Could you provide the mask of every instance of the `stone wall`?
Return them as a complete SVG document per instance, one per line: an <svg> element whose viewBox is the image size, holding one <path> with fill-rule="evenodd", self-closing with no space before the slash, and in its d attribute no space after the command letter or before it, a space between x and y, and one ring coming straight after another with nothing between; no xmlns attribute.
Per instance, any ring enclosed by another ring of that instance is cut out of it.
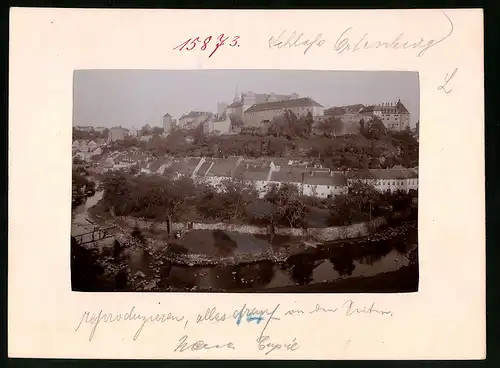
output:
<svg viewBox="0 0 500 368"><path fill-rule="evenodd" d="M387 224L385 217L379 217L370 221L346 226L315 228L302 229L298 228L276 228L276 234L279 235L300 237L305 236L318 241L328 241L365 236L373 232L381 226ZM228 232L237 232L241 233L265 235L268 233L267 227L261 227L248 225L244 225L220 223L207 224L203 223L191 223L190 227L188 223L172 223L172 231L207 230L220 230ZM167 230L167 223L129 217L119 217L123 221L129 226L144 229Z"/></svg>

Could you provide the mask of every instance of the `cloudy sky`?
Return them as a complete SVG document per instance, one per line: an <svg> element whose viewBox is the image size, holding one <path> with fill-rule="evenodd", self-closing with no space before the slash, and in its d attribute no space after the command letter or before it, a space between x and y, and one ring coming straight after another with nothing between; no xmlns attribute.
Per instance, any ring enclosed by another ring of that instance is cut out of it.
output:
<svg viewBox="0 0 500 368"><path fill-rule="evenodd" d="M169 112L175 119L192 110L216 112L218 100L231 103L237 88L239 93L244 92L290 94L294 92L304 97L309 96L326 107L361 103L366 105L384 102L395 102L399 97L411 114L411 125L414 126L419 119L419 87L418 72L387 72L317 71L241 70L198 70L176 71L146 70L80 70L74 72L74 96L73 125L86 125L110 127L118 125L129 128L139 128L148 123L152 126L162 126L162 115Z"/></svg>

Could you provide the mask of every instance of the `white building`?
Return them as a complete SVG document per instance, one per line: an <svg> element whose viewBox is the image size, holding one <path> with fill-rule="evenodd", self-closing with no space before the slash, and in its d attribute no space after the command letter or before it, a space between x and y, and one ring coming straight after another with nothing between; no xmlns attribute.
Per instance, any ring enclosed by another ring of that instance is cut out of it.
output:
<svg viewBox="0 0 500 368"><path fill-rule="evenodd" d="M403 131L410 127L410 113L399 99L396 103L395 103L390 103L388 102L377 105L369 106L361 110L359 113L364 119L366 121L374 117L380 118L386 129L396 131Z"/></svg>
<svg viewBox="0 0 500 368"><path fill-rule="evenodd" d="M119 126L120 127L115 127L111 128L108 134L108 141L110 142L119 141L121 140L122 142L125 138L125 137L127 130Z"/></svg>
<svg viewBox="0 0 500 368"><path fill-rule="evenodd" d="M168 113L166 113L163 117L163 126L164 134L168 134L172 132L174 126L173 125L173 120L172 116Z"/></svg>
<svg viewBox="0 0 500 368"><path fill-rule="evenodd" d="M243 93L239 96L237 90L236 92L233 101L226 109L226 114L232 117L243 119L246 111L247 110L254 105L287 100L294 99L298 99L299 97L298 93L286 94L277 94L273 92L270 94L255 93L251 91Z"/></svg>
<svg viewBox="0 0 500 368"><path fill-rule="evenodd" d="M178 122L178 128L181 129L192 129L196 128L201 124L210 118L213 114L209 112L208 112L191 111L191 112L181 117Z"/></svg>
<svg viewBox="0 0 500 368"><path fill-rule="evenodd" d="M406 192L413 190L418 190L418 172L413 169L375 169L360 171L354 171L346 173L348 183L351 184L355 181L360 181L372 185L381 192L391 191L392 192L399 190Z"/></svg>
<svg viewBox="0 0 500 368"><path fill-rule="evenodd" d="M270 123L274 118L283 115L287 109L300 117L304 117L311 113L314 118L323 116L324 112L324 107L320 104L308 97L304 98L294 99L253 105L245 111L243 119L245 126L259 126L263 123Z"/></svg>
<svg viewBox="0 0 500 368"><path fill-rule="evenodd" d="M303 186L303 195L324 198L332 198L338 195L347 193L347 180L343 174L331 171L316 171L312 170L304 175Z"/></svg>
<svg viewBox="0 0 500 368"><path fill-rule="evenodd" d="M212 117L203 122L203 130L205 134L229 134L231 131L231 121L229 117L225 114L221 117Z"/></svg>

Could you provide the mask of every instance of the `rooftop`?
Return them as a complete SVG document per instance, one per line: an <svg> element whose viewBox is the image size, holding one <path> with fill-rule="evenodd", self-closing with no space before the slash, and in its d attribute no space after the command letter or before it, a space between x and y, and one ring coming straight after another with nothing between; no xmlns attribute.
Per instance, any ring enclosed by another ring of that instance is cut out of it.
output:
<svg viewBox="0 0 500 368"><path fill-rule="evenodd" d="M232 157L228 158L218 158L212 159L213 163L204 176L215 176L232 177L234 174L238 165L240 158L238 157Z"/></svg>
<svg viewBox="0 0 500 368"><path fill-rule="evenodd" d="M304 174L304 171L290 168L284 168L280 170L272 172L270 180L276 182L302 183Z"/></svg>
<svg viewBox="0 0 500 368"><path fill-rule="evenodd" d="M255 181L259 180L263 181L267 179L270 169L270 165L264 165L252 164L248 162L242 161L238 166L235 171L234 177L243 180L248 180Z"/></svg>
<svg viewBox="0 0 500 368"><path fill-rule="evenodd" d="M193 158L189 157L189 158L176 159L171 162L169 166L168 164L167 171L168 171L172 173L176 173L180 174L191 175L194 171L198 164L200 160L200 158Z"/></svg>
<svg viewBox="0 0 500 368"><path fill-rule="evenodd" d="M346 185L346 180L345 176L339 173L329 172L312 172L304 174L304 184L317 185L342 186Z"/></svg>
<svg viewBox="0 0 500 368"><path fill-rule="evenodd" d="M385 103L380 105L374 105L368 106L364 108L359 112L361 113L368 113L372 112L379 111L383 113L409 114L409 112L402 102L399 99L398 102L394 104Z"/></svg>
<svg viewBox="0 0 500 368"><path fill-rule="evenodd" d="M192 111L187 114L183 115L180 119L189 118L195 118L199 117L203 115L211 115L213 114L209 112L193 111Z"/></svg>
<svg viewBox="0 0 500 368"><path fill-rule="evenodd" d="M320 107L324 107L318 103L310 98L306 96L305 98L301 98L285 100L281 101L269 102L258 104L253 105L245 111L246 113L250 112L254 112L270 110L282 109L300 107L313 107L315 106Z"/></svg>

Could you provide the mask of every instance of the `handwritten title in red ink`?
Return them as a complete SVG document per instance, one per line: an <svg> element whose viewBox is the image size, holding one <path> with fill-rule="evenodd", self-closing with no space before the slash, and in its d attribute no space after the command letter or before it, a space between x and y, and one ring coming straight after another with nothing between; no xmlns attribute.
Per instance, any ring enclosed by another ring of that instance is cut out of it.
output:
<svg viewBox="0 0 500 368"><path fill-rule="evenodd" d="M177 46L173 48L173 50L182 51L191 51L197 49L204 51L210 52L209 58L213 56L216 51L222 46L228 46L232 48L236 47L240 47L239 40L241 36L226 36L223 34L221 34L217 37L209 36L205 38L200 37L190 38L185 41Z"/></svg>

